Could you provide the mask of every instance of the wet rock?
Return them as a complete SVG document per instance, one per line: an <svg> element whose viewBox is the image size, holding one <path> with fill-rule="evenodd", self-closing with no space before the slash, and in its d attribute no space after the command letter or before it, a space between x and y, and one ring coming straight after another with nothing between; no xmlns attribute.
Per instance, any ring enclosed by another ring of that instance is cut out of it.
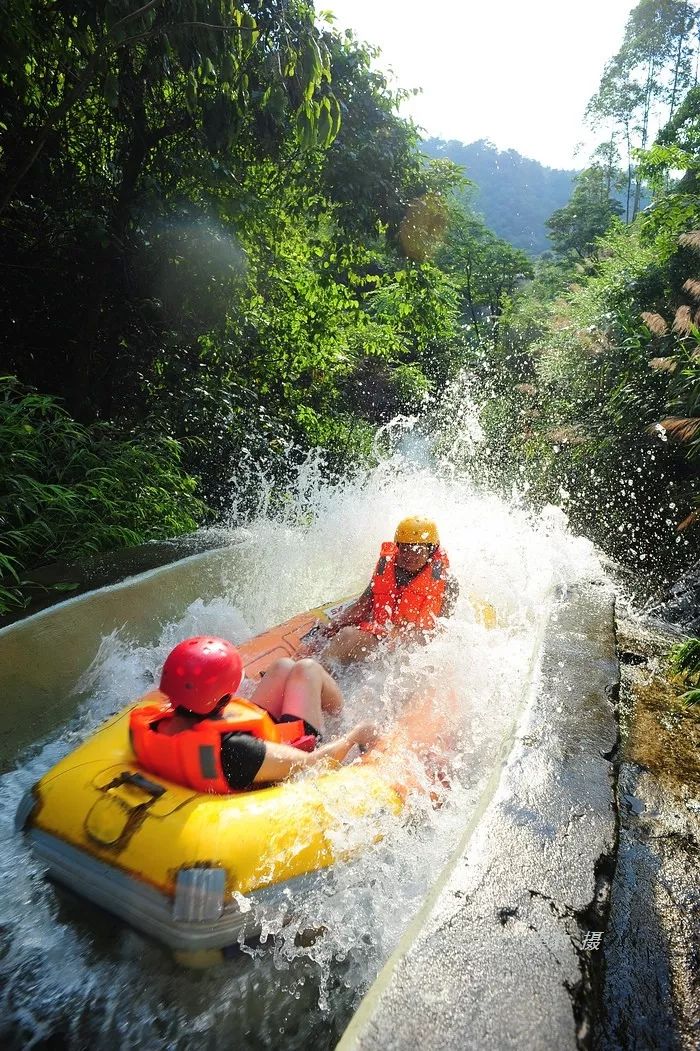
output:
<svg viewBox="0 0 700 1051"><path fill-rule="evenodd" d="M645 814L637 815L627 812L622 818L618 859L605 952L604 1012L597 1045L605 1051L618 1051L622 1048L677 1048L689 1051L700 1046L700 893L698 882L700 851L698 844L700 821L675 802L649 773L633 765L623 764L620 782L645 802Z"/></svg>
<svg viewBox="0 0 700 1051"><path fill-rule="evenodd" d="M646 808L646 804L639 798L631 794L625 794L621 796L621 801L630 813L637 815L641 814Z"/></svg>
<svg viewBox="0 0 700 1051"><path fill-rule="evenodd" d="M698 562L670 587L667 592L651 605L647 612L650 618L672 625L679 631L692 635L700 635L700 562Z"/></svg>
<svg viewBox="0 0 700 1051"><path fill-rule="evenodd" d="M645 667L623 665L621 698L627 729L623 746L618 789L620 821L619 846L604 953L604 981L595 1044L603 1051L656 1048L690 1051L700 1047L700 798L700 717L692 710L681 707L675 692L660 673L664 666L652 655ZM651 654L668 647L668 637L641 640L638 634L638 647Z"/></svg>

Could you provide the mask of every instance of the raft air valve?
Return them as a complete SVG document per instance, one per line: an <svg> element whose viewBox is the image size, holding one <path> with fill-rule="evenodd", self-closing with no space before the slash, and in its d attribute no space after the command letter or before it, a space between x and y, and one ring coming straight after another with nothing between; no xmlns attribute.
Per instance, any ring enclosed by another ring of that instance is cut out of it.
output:
<svg viewBox="0 0 700 1051"><path fill-rule="evenodd" d="M173 919L177 921L194 922L203 922L217 920L223 912L226 877L225 869L217 867L195 867L181 870L177 876L175 896L173 906Z"/></svg>

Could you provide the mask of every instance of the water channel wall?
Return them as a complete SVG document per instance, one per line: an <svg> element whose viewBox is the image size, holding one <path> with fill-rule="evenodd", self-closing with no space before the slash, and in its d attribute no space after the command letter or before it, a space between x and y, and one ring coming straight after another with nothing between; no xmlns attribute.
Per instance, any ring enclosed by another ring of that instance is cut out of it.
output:
<svg viewBox="0 0 700 1051"><path fill-rule="evenodd" d="M102 637L128 626L128 637L136 643L144 645L158 640L163 625L182 616L189 605L198 598L222 594L229 579L233 588L235 560L233 547L229 546L204 552L130 577L116 584L68 600L0 630L0 695L3 705L3 718L0 733L0 771L4 770L18 752L44 736L73 713L80 699L76 691L76 679L90 664L98 652Z"/></svg>
<svg viewBox="0 0 700 1051"><path fill-rule="evenodd" d="M602 939L606 922L617 837L614 760L618 739L616 704L620 668L616 656L613 593L598 583L571 592L550 623L545 639L541 675L492 799L476 826L467 829L456 855L361 1005L339 1045L339 1051L402 1051L420 1047L422 1051L540 1049L563 1051L590 1046L602 987Z"/></svg>

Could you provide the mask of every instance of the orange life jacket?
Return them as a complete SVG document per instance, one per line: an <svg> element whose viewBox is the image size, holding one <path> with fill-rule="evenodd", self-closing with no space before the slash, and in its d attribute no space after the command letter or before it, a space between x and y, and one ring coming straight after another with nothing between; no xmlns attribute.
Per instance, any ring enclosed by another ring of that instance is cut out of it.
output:
<svg viewBox="0 0 700 1051"><path fill-rule="evenodd" d="M135 708L130 714L130 735L133 749L139 764L147 770L177 784L187 785L202 793L232 794L232 790L224 775L221 760L222 735L234 732L250 734L262 740L277 743L296 744L306 750L308 745L303 720L276 723L265 710L244 699L236 698L231 700L219 719L201 719L181 731L170 734L156 731L157 724L177 716L176 710L168 703L150 704Z"/></svg>
<svg viewBox="0 0 700 1051"><path fill-rule="evenodd" d="M371 582L373 605L371 620L359 626L377 635L385 634L390 626L415 625L425 630L434 628L436 619L442 611L449 562L445 551L438 547L421 571L402 587L397 584L396 573L397 543L387 542L381 546L380 557Z"/></svg>

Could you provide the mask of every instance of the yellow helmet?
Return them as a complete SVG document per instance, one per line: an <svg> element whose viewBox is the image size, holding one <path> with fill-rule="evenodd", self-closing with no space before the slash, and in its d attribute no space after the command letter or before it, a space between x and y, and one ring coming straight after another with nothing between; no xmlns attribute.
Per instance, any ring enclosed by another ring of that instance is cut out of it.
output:
<svg viewBox="0 0 700 1051"><path fill-rule="evenodd" d="M396 543L405 544L429 544L437 546L440 542L436 524L432 520L418 516L410 516L402 520L397 526L394 539Z"/></svg>

